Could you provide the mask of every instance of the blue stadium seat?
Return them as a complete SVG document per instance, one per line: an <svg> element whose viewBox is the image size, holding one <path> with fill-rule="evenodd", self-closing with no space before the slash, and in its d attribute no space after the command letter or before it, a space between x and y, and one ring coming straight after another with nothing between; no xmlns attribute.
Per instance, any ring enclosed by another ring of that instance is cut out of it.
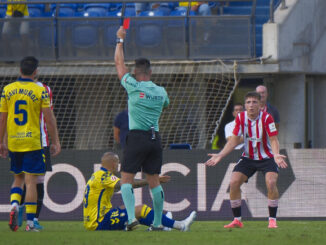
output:
<svg viewBox="0 0 326 245"><path fill-rule="evenodd" d="M270 0L260 0L256 1L257 8L259 6L269 6L270 4ZM277 1L278 0L275 0L274 3L274 5Z"/></svg>
<svg viewBox="0 0 326 245"><path fill-rule="evenodd" d="M171 144L169 145L169 149L190 149L188 150L192 149L191 145L187 143L183 143L181 144Z"/></svg>
<svg viewBox="0 0 326 245"><path fill-rule="evenodd" d="M163 36L162 33L162 22L153 20L153 21L145 23L142 23L140 26L138 22L138 26L136 34L136 44L140 47L155 47L160 45L162 41Z"/></svg>
<svg viewBox="0 0 326 245"><path fill-rule="evenodd" d="M76 14L76 9L68 7L60 7L59 10L58 16L61 17L74 17Z"/></svg>
<svg viewBox="0 0 326 245"><path fill-rule="evenodd" d="M122 4L120 3L111 3L109 9L110 12L113 12L121 10L122 6Z"/></svg>
<svg viewBox="0 0 326 245"><path fill-rule="evenodd" d="M172 11L171 10L170 16L185 16L187 15L187 11L184 9L177 9ZM195 16L196 14L197 13L191 10L189 12L189 16Z"/></svg>
<svg viewBox="0 0 326 245"><path fill-rule="evenodd" d="M259 15L269 15L270 10L269 6L258 6L257 5L256 10L255 14L258 16Z"/></svg>
<svg viewBox="0 0 326 245"><path fill-rule="evenodd" d="M139 14L139 16L146 17L162 16L164 16L164 12L159 10L154 10L152 11L144 11Z"/></svg>
<svg viewBox="0 0 326 245"><path fill-rule="evenodd" d="M154 19L150 21L146 20L141 21L137 21L136 26L137 24L136 38L135 38L137 46L141 48L153 48L158 46L162 43L163 37L163 22L158 19ZM156 10L154 11L144 11L139 14L140 17L159 17L164 16L164 13L160 11Z"/></svg>
<svg viewBox="0 0 326 245"><path fill-rule="evenodd" d="M261 25L267 22L268 22L269 18L269 15L257 15L259 16L255 16L256 24L257 25Z"/></svg>
<svg viewBox="0 0 326 245"><path fill-rule="evenodd" d="M29 15L31 17L42 17L44 13L44 7L43 10L41 8L35 7L28 7Z"/></svg>
<svg viewBox="0 0 326 245"><path fill-rule="evenodd" d="M1 5L3 6L0 6L0 18L4 18L6 15L6 10L5 6Z"/></svg>
<svg viewBox="0 0 326 245"><path fill-rule="evenodd" d="M109 10L110 4L108 3L100 3L96 4L85 4L84 9L84 16L89 17L101 17L106 16Z"/></svg>
<svg viewBox="0 0 326 245"><path fill-rule="evenodd" d="M157 10L162 12L164 16L169 16L172 10L171 9L168 5L162 5L164 6L159 6L157 9Z"/></svg>
<svg viewBox="0 0 326 245"><path fill-rule="evenodd" d="M87 17L102 17L107 16L108 12L108 7L102 6L87 6L89 7L85 8L84 16Z"/></svg>
<svg viewBox="0 0 326 245"><path fill-rule="evenodd" d="M236 7L238 6L234 7L230 6L231 7L224 7L223 10L223 14L232 15L251 15L252 9L252 7L250 6Z"/></svg>
<svg viewBox="0 0 326 245"><path fill-rule="evenodd" d="M239 2L235 1L236 2L231 1L233 2L229 2L229 6L249 6L247 7L252 6L253 2L251 1L243 1ZM259 3L260 0L258 0Z"/></svg>
<svg viewBox="0 0 326 245"><path fill-rule="evenodd" d="M136 8L130 7L126 7L125 10L124 16L127 17L132 17L136 16L135 9ZM112 17L116 16L117 17L121 17L122 13L122 9L118 9L120 10L112 11L108 12L107 15L107 16Z"/></svg>
<svg viewBox="0 0 326 245"><path fill-rule="evenodd" d="M98 33L98 29L96 25L92 24L77 24L79 25L75 25L72 29L72 41L75 47L80 48L87 48L95 46L98 42L98 37L99 39Z"/></svg>
<svg viewBox="0 0 326 245"><path fill-rule="evenodd" d="M64 8L70 8L75 10L76 12L79 7L79 4L69 3L66 4L60 4L60 9L61 7Z"/></svg>
<svg viewBox="0 0 326 245"><path fill-rule="evenodd" d="M94 7L99 8L103 8L107 10L110 8L111 4L109 3L93 3L89 4L85 4L84 6L84 10L87 10L89 8L96 8Z"/></svg>

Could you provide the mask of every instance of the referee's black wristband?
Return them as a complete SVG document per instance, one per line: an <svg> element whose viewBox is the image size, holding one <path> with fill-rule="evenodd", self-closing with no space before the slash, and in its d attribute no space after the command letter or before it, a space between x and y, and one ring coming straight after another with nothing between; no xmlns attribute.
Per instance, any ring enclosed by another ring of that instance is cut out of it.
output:
<svg viewBox="0 0 326 245"><path fill-rule="evenodd" d="M124 41L125 40L121 38L117 38L116 41L117 45L119 43L123 43Z"/></svg>

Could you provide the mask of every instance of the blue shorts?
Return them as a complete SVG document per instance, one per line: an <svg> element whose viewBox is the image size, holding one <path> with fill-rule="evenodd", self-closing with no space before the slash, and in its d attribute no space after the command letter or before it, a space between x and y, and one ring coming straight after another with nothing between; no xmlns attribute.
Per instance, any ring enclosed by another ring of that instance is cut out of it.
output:
<svg viewBox="0 0 326 245"><path fill-rule="evenodd" d="M128 221L128 218L126 209L115 208L111 208L109 212L106 213L101 223L100 221L96 230L124 230L126 222Z"/></svg>
<svg viewBox="0 0 326 245"><path fill-rule="evenodd" d="M45 156L43 150L43 149L39 150L26 152L13 152L9 151L9 156L11 160L11 167L10 171L16 174L26 173L38 175L43 175L45 172Z"/></svg>

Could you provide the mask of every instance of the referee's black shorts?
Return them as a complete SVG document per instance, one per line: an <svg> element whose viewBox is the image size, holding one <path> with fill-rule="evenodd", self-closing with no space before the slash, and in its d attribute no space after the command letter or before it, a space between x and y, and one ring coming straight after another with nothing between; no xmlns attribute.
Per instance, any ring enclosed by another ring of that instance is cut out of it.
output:
<svg viewBox="0 0 326 245"><path fill-rule="evenodd" d="M161 138L158 132L155 132L155 139L152 139L152 131L132 130L128 132L126 139L126 144L123 153L123 159L121 167L121 171L129 173L136 173L140 171L149 174L160 174L162 165L162 153Z"/></svg>
<svg viewBox="0 0 326 245"><path fill-rule="evenodd" d="M249 180L250 176L253 176L256 171L261 171L264 175L268 172L274 172L278 173L279 171L278 167L276 163L273 158L260 160L255 160L249 159L245 157L241 157L241 158L235 167L234 166L233 172L240 172L247 176Z"/></svg>

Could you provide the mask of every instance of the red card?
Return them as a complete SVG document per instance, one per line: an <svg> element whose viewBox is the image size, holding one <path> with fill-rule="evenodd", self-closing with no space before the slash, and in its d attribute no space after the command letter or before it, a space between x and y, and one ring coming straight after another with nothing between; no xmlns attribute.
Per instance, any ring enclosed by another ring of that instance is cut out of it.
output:
<svg viewBox="0 0 326 245"><path fill-rule="evenodd" d="M129 29L130 23L130 18L125 18L123 22L123 27L125 30Z"/></svg>

